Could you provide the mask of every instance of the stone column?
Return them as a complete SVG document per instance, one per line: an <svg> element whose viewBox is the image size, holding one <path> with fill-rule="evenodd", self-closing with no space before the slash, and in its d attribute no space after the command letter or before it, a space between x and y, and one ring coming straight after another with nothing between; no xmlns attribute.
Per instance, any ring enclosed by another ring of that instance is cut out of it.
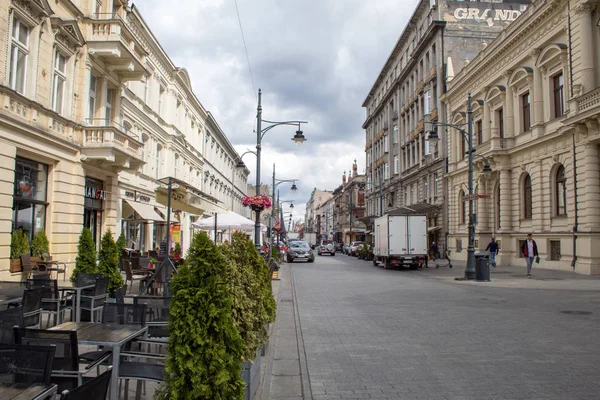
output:
<svg viewBox="0 0 600 400"><path fill-rule="evenodd" d="M482 135L482 139L483 143L484 143L491 139L491 127L490 108L487 99L484 103L483 110L483 118Z"/></svg>
<svg viewBox="0 0 600 400"><path fill-rule="evenodd" d="M534 138L542 135L542 132L544 120L543 101L544 97L543 88L542 73L541 69L534 65L533 70L533 89L530 93L532 102L532 130ZM539 49L535 49L532 54L535 62L539 53Z"/></svg>
<svg viewBox="0 0 600 400"><path fill-rule="evenodd" d="M580 63L579 68L581 72L581 78L580 83L583 88L582 94L595 89L594 53L594 47L593 40L594 34L592 24L591 10L595 7L594 2L588 1L576 7L579 18L579 35L576 35L580 42Z"/></svg>
<svg viewBox="0 0 600 400"><path fill-rule="evenodd" d="M533 193L532 192L533 212L533 225L537 232L545 230L545 216L547 213L547 208L546 210L547 203L550 199L550 193L544 195L545 191L549 188L549 179L548 175L544 170L543 162L540 158L537 163L538 172L535 177L532 177ZM535 200L537 196L537 201Z"/></svg>
<svg viewBox="0 0 600 400"><path fill-rule="evenodd" d="M144 224L144 251L154 250L153 246L154 236L153 238L154 229L153 231L154 226L154 222L152 221L146 221Z"/></svg>
<svg viewBox="0 0 600 400"><path fill-rule="evenodd" d="M490 199L481 198L477 200L477 214L479 232L490 232L490 219L488 203L489 203ZM482 195L487 194L487 182L483 176L480 176L478 184L478 194Z"/></svg>
<svg viewBox="0 0 600 400"><path fill-rule="evenodd" d="M512 186L511 174L511 170L504 166L500 171L500 232L507 232L512 230L512 219L513 221L512 209L511 184Z"/></svg>
<svg viewBox="0 0 600 400"><path fill-rule="evenodd" d="M578 158L578 184L581 179L584 185L578 187L579 193L579 203L580 211L579 221L583 223L584 227L580 230L592 231L597 230L600 225L600 151L597 144L585 144L584 155L585 162ZM581 173L583 171L583 180ZM572 178L568 182L572 182Z"/></svg>
<svg viewBox="0 0 600 400"><path fill-rule="evenodd" d="M513 91L511 87L507 84L505 95L505 104L504 111L505 115L504 132L504 137L509 138L514 137L515 128L514 123L515 118L514 117L515 113L514 112L513 95Z"/></svg>

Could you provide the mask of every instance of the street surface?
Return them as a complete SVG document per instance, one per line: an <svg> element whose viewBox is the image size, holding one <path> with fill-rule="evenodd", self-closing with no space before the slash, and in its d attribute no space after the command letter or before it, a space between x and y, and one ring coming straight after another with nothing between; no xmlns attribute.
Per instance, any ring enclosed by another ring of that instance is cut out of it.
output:
<svg viewBox="0 0 600 400"><path fill-rule="evenodd" d="M291 274L297 318L301 364L308 375L301 377L310 393L303 392L304 399L440 399L457 400L502 399L600 399L600 291L572 290L552 290L522 287L501 287L482 284L466 285L436 278L436 274L462 276L463 268L432 270L385 270L368 262L338 253L335 257L318 256L315 263L291 263Z"/></svg>

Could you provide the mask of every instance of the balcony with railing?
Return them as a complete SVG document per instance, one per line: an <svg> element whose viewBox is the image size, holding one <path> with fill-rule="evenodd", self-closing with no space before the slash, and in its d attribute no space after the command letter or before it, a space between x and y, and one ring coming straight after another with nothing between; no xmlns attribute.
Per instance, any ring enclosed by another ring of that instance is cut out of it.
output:
<svg viewBox="0 0 600 400"><path fill-rule="evenodd" d="M83 140L81 152L83 161L87 163L93 163L100 164L123 170L136 170L144 163L143 158L143 143L137 140L126 133L126 129L115 121L102 119L87 120L88 125L84 130Z"/></svg>
<svg viewBox="0 0 600 400"><path fill-rule="evenodd" d="M148 54L138 37L135 36L127 24L117 13L102 13L95 14L88 21L88 33L86 39L89 53L94 56L109 64L109 69L119 74L125 80L140 80L147 72L145 66L145 59Z"/></svg>

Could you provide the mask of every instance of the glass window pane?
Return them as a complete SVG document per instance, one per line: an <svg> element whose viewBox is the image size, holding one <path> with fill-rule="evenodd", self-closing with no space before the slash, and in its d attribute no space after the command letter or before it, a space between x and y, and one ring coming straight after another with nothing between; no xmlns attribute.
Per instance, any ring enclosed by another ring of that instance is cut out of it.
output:
<svg viewBox="0 0 600 400"><path fill-rule="evenodd" d="M64 74L65 72L66 64L66 60L65 56L60 53L57 53L56 62L56 70Z"/></svg>
<svg viewBox="0 0 600 400"><path fill-rule="evenodd" d="M45 216L46 206L41 204L36 204L35 207L34 231L33 232L34 236L37 232L41 231L44 231L45 227Z"/></svg>
<svg viewBox="0 0 600 400"><path fill-rule="evenodd" d="M23 45L27 46L28 44L28 39L29 31L28 27L23 24L19 22L19 34L18 39Z"/></svg>
<svg viewBox="0 0 600 400"><path fill-rule="evenodd" d="M64 86L65 82L61 77L57 76L55 76L55 86L54 105L54 109L57 113L61 114L63 110L63 104Z"/></svg>
<svg viewBox="0 0 600 400"><path fill-rule="evenodd" d="M24 230L28 238L31 240L32 238L33 224L32 226L34 206L32 203L23 203L19 202L15 204L16 214L16 219L15 228Z"/></svg>
<svg viewBox="0 0 600 400"><path fill-rule="evenodd" d="M14 195L17 197L28 198L45 202L46 198L47 170L47 166L39 163L18 157L17 157L15 165L16 169L15 174L15 182Z"/></svg>

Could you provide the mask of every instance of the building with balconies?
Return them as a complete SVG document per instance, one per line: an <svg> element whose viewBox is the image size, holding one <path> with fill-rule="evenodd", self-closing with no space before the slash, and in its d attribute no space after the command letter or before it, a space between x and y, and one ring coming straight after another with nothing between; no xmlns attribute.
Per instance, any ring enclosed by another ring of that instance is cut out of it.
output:
<svg viewBox="0 0 600 400"><path fill-rule="evenodd" d="M50 254L71 264L76 256L78 239L83 227L89 228L98 245L102 234L110 230L116 235L125 233L130 247L144 251L154 249L167 234L165 176L176 179L172 218L184 250L190 242L192 221L206 214L231 209L241 211L241 198L246 191L247 169L212 116L194 95L189 76L184 68L175 67L135 8L122 1L78 2L15 1L0 3L0 41L7 51L0 54L2 78L0 87L0 177L0 244L0 277L9 277L10 232L21 228L30 239L39 231L44 231L50 240Z"/></svg>
<svg viewBox="0 0 600 400"><path fill-rule="evenodd" d="M441 105L441 96L446 92L446 84L528 6L529 0L462 2L446 0L421 0L392 50L363 104L366 112L366 119L363 125L366 136L367 217L373 218L388 211L402 207L411 207L428 213L429 242L437 242L442 253L446 246L447 224L447 189L444 184L444 176L446 172L446 138L445 129L439 129L440 143L436 146L429 146L426 132L432 129L428 122L446 121L446 116ZM382 200L379 191L381 184L383 195Z"/></svg>
<svg viewBox="0 0 600 400"><path fill-rule="evenodd" d="M530 232L538 245L541 261L536 267L572 271L587 274L600 274L600 254L594 245L600 241L600 131L598 122L600 115L600 70L597 53L600 30L596 23L600 17L596 2L581 0L572 2L559 0L551 2L536 1L490 45L452 80L443 99L451 123L464 124L468 93L473 95L474 153L485 156L494 171L489 177L482 173L482 159L476 157L474 190L478 198L475 202L476 223L475 248L483 250L493 236L501 247L497 260L499 264L525 265L520 247ZM468 205L466 187L468 175L464 138L456 131L448 131L448 178L450 221L449 247L454 258L466 260L468 241Z"/></svg>

